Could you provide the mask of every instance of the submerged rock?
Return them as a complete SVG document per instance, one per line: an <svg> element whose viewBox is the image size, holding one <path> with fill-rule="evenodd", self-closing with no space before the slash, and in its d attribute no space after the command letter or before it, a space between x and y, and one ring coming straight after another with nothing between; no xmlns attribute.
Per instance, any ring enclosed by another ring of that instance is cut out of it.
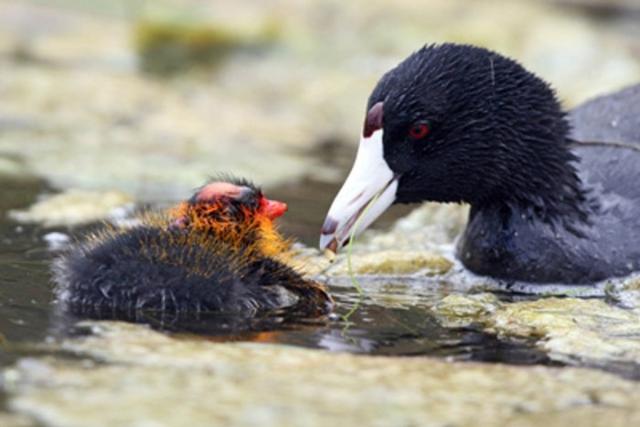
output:
<svg viewBox="0 0 640 427"><path fill-rule="evenodd" d="M8 405L15 412L25 414L48 426L103 426L134 425L175 426L246 425L281 426L300 421L308 426L333 425L355 426L372 425L444 425L467 426L488 425L551 426L582 425L601 426L634 425L640 421L640 384L598 371L572 368L524 367L470 363L452 363L429 358L367 357L261 344L218 344L202 340L172 338L140 326L115 323L93 323L93 335L65 341L62 348L88 360L64 361L48 357L24 359L2 374L4 389L9 392Z"/></svg>
<svg viewBox="0 0 640 427"><path fill-rule="evenodd" d="M626 362L640 365L640 313L611 306L600 300L593 299L557 298L547 298L536 301L508 304L492 316L488 324L489 329L500 334L505 334L540 338L539 344L553 359L569 363L578 363L603 365L616 362Z"/></svg>
<svg viewBox="0 0 640 427"><path fill-rule="evenodd" d="M489 316L493 313L502 305L494 294L486 293L468 295L458 294L450 294L434 305L432 309L436 316L443 325L450 327L465 327L481 321Z"/></svg>
<svg viewBox="0 0 640 427"><path fill-rule="evenodd" d="M505 337L536 338L538 347L547 352L552 360L570 364L604 366L613 365L622 363L638 367L633 370L640 373L640 310L627 310L612 306L600 299L556 298L543 298L533 301L511 302L499 302L496 297L490 294L477 295L450 295L443 299L432 308L443 324L450 326L467 326L471 324L480 325L487 331Z"/></svg>

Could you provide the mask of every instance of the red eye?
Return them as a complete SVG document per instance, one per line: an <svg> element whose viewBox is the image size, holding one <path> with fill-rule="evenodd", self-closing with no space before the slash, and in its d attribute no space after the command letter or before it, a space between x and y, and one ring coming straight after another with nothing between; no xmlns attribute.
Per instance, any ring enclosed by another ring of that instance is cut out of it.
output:
<svg viewBox="0 0 640 427"><path fill-rule="evenodd" d="M413 139L417 140L425 138L429 133L430 132L430 128L428 124L426 123L416 123L410 128L409 132L409 136Z"/></svg>

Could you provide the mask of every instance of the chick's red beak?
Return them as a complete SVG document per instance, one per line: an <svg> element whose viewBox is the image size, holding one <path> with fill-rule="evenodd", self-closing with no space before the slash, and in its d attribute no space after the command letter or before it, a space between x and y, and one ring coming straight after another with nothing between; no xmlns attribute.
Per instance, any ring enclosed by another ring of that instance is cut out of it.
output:
<svg viewBox="0 0 640 427"><path fill-rule="evenodd" d="M283 215L287 211L288 207L286 203L278 201L268 199L264 197L260 200L260 211L270 219L273 220Z"/></svg>

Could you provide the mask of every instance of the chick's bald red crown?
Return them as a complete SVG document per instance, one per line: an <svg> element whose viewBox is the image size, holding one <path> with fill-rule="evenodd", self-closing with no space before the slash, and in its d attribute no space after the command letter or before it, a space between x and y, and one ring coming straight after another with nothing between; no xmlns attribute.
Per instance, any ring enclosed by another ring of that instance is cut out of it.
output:
<svg viewBox="0 0 640 427"><path fill-rule="evenodd" d="M171 226L185 230L194 238L211 238L215 241L228 243L230 248L240 251L247 257L256 254L267 256L275 256L286 251L289 245L288 240L283 238L277 231L274 220L286 213L287 207L285 203L268 199L263 195L261 190L250 183L242 180L229 180L212 182L202 187L187 201L183 202L171 211Z"/></svg>
<svg viewBox="0 0 640 427"><path fill-rule="evenodd" d="M257 214L263 214L272 221L284 214L288 208L287 204L283 202L269 199L264 196L260 190L248 185L239 185L228 182L214 182L206 185L191 199L192 203L203 203L205 204L225 201L230 199L254 208Z"/></svg>

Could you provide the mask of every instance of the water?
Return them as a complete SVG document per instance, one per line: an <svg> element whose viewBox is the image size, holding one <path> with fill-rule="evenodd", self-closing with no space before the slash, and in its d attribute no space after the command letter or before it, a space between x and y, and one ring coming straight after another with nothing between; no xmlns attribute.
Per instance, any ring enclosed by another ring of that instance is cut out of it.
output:
<svg viewBox="0 0 640 427"><path fill-rule="evenodd" d="M309 321L287 318L284 312L251 319L243 319L236 316L204 315L197 318L176 319L169 316L148 315L137 320L169 333L196 336L218 341L250 341L283 343L298 346L337 351L383 355L429 355L458 360L471 360L525 364L550 364L548 358L527 341L504 341L473 328L448 328L441 326L428 309L433 302L442 298L446 291L427 287L409 292L406 283L388 283L361 299L352 287L334 286L329 288L337 303L336 311L329 319ZM48 188L40 181L3 181L4 194L0 206L2 214L0 222L0 263L2 270L0 278L0 331L8 344L0 355L0 365L10 364L18 357L31 354L28 344L46 339L85 333L84 329L75 326L77 318L58 311L52 301L49 265L52 255L42 237L53 230L33 226L19 225L7 219L7 210L26 206ZM305 244L316 245L318 227L336 189L335 185L306 181L269 192L269 197L287 200L291 209L282 223L284 233L298 236ZM387 215L379 224L383 227L407 210L399 210ZM60 229L56 231L76 233L80 231Z"/></svg>
<svg viewBox="0 0 640 427"><path fill-rule="evenodd" d="M34 200L37 194L46 189L44 184L37 181L11 181L3 180L0 184L4 190L0 203L0 331L4 339L10 342L40 340L46 336L49 323L50 303L52 297L49 283L48 264L50 255L42 239L44 231L32 226L21 226L7 220L7 210L14 208L24 207ZM6 353L0 353L1 357L6 357Z"/></svg>

